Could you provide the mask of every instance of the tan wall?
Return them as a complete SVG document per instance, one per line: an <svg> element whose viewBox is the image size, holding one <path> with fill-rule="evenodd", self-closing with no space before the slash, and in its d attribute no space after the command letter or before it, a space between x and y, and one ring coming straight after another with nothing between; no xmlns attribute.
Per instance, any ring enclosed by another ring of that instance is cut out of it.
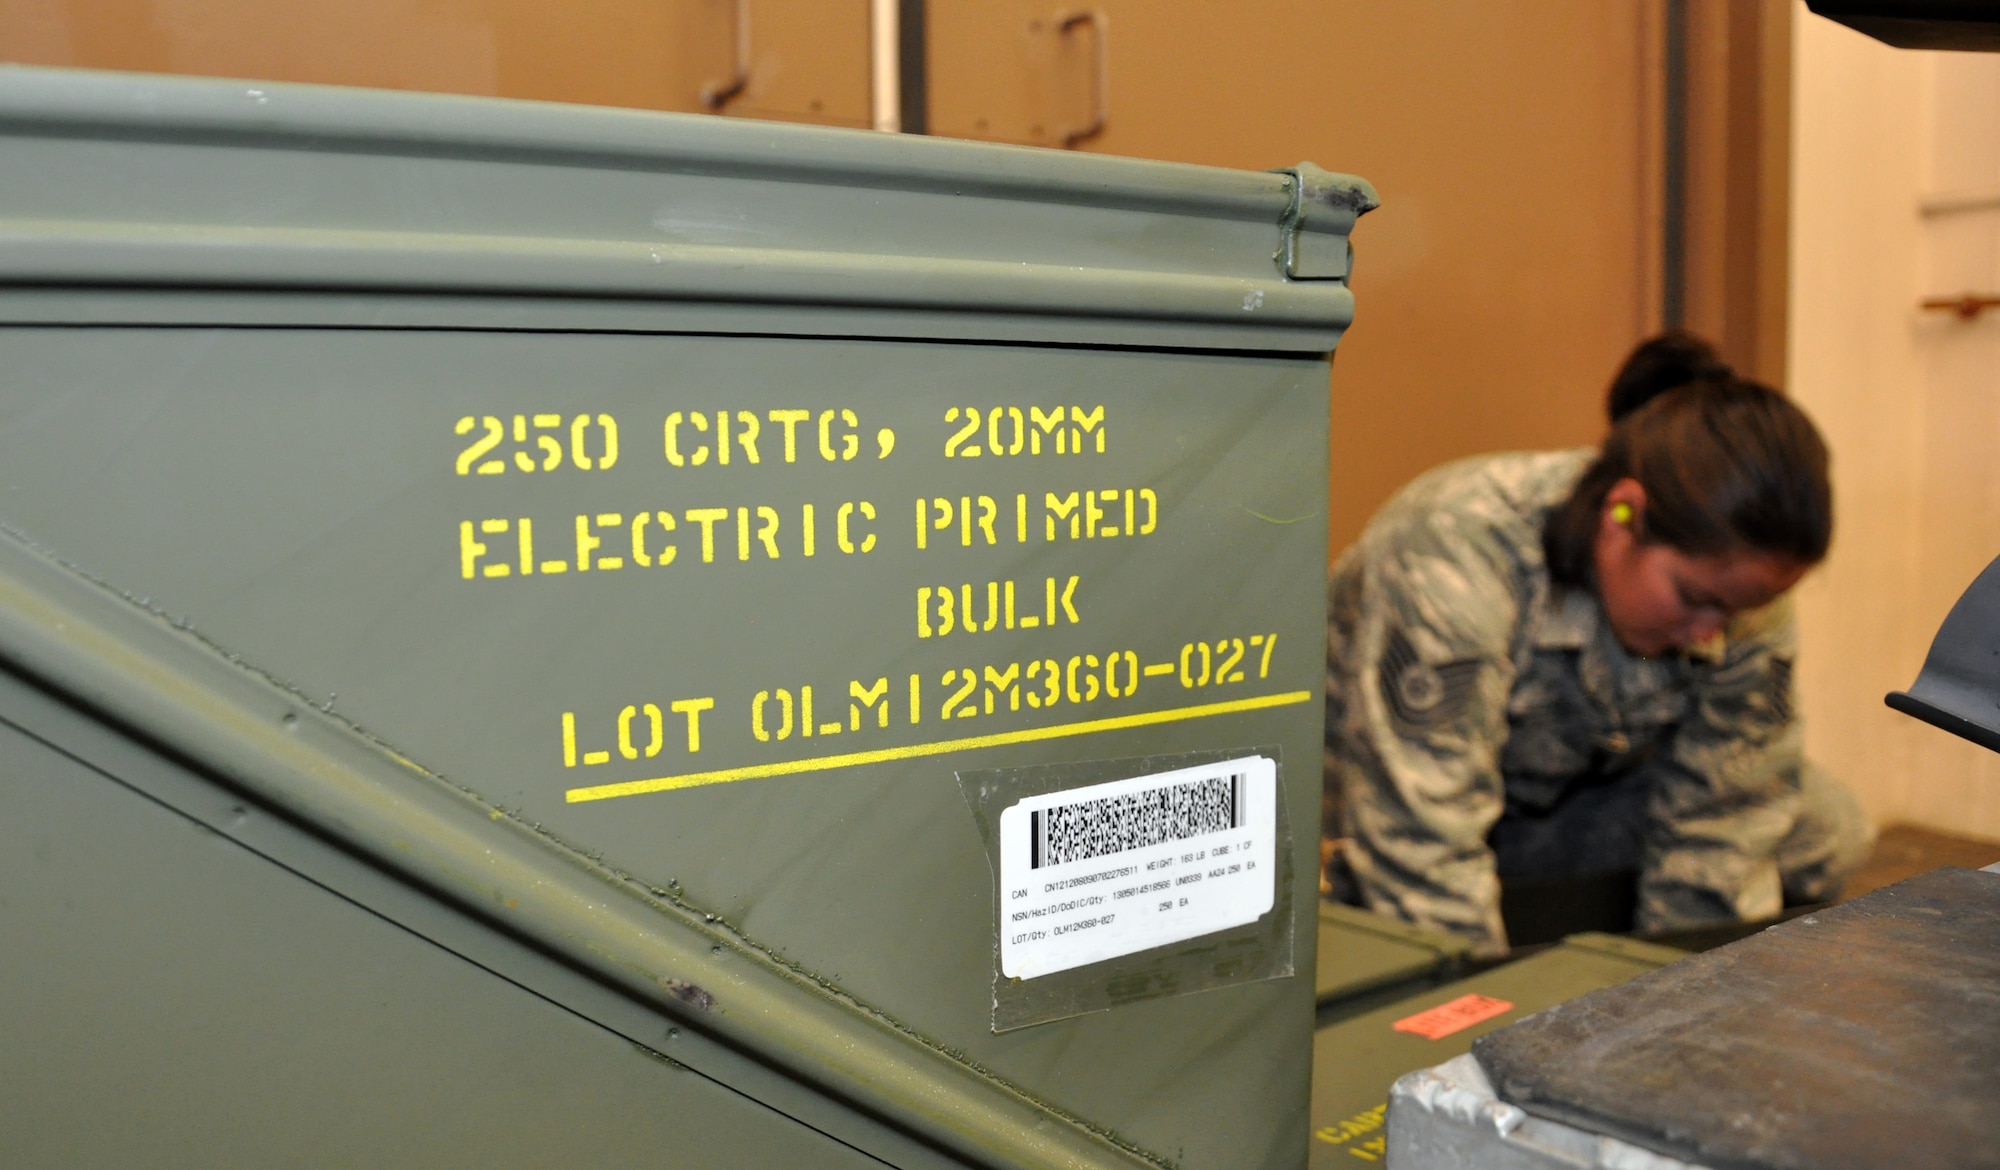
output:
<svg viewBox="0 0 2000 1170"><path fill-rule="evenodd" d="M1427 466L1477 451L1587 444L1602 435L1600 393L1619 357L1661 322L1665 13L1658 0L1424 0L1270 0L1231 7L1192 0L1102 0L1109 19L1110 127L1084 149L1243 168L1271 168L1302 158L1368 176L1386 201L1356 232L1358 317L1334 370L1329 535L1336 555L1389 493ZM1713 337L1742 370L1784 383L1790 8L1770 0L1688 0L1686 322ZM933 0L932 129L941 134L1053 145L1089 111L1093 40L1085 28L1064 34L1037 0Z"/></svg>
<svg viewBox="0 0 2000 1170"><path fill-rule="evenodd" d="M405 89L699 112L702 90L731 78L735 68L737 0L604 0L563 4L527 0L4 0L0 0L0 60L17 63ZM868 0L757 0L749 6L751 83L729 113L863 127L870 124Z"/></svg>
<svg viewBox="0 0 2000 1170"><path fill-rule="evenodd" d="M1792 12L1786 0L1687 0L1686 11L1686 168L1683 326L1714 341L1731 363L1746 374L1780 388L1786 385L1787 264Z"/></svg>
<svg viewBox="0 0 2000 1170"><path fill-rule="evenodd" d="M1356 232L1358 318L1338 356L1334 378L1329 536L1336 554L1387 496L1413 475L1448 459L1484 451L1584 444L1601 436L1601 392L1615 363L1657 320L1657 194L1655 34L1648 5L1591 0L1453 0L1420 4L1311 0L1243 6L1154 0L1113 8L1112 125L1094 150L1263 169L1306 159L1369 177L1385 201Z"/></svg>
<svg viewBox="0 0 2000 1170"><path fill-rule="evenodd" d="M1824 428L1832 447L1840 524L1830 560L1801 587L1801 687L1810 752L1853 784L1875 817L2000 839L2000 757L1885 708L1883 694L1910 685L1951 602L2000 548L2000 318L1968 322L1917 308L1925 295L2000 288L2000 55L1897 51L1803 11L1797 23L1791 345L1794 393ZM1997 206L1983 211L1926 218L1919 209L1928 192L1987 191Z"/></svg>

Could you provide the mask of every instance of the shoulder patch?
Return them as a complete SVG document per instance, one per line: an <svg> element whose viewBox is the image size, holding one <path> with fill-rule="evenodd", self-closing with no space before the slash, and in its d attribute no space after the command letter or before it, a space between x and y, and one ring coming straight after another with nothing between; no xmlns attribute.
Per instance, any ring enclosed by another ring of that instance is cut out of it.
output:
<svg viewBox="0 0 2000 1170"><path fill-rule="evenodd" d="M1434 727L1451 723L1463 713L1472 697L1480 663L1477 659L1456 661L1439 665L1424 663L1401 630L1392 630L1377 671L1384 700L1397 721L1415 727Z"/></svg>

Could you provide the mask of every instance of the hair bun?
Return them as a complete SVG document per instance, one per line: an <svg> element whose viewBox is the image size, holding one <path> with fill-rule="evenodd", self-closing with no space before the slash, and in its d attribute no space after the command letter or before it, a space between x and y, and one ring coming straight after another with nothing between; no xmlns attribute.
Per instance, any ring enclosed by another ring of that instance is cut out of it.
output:
<svg viewBox="0 0 2000 1170"><path fill-rule="evenodd" d="M1643 342L1632 351L1614 377L1607 393L1607 415L1614 424L1661 394L1686 384L1699 381L1722 382L1734 379L1735 373L1712 344L1697 335L1681 330L1670 330Z"/></svg>

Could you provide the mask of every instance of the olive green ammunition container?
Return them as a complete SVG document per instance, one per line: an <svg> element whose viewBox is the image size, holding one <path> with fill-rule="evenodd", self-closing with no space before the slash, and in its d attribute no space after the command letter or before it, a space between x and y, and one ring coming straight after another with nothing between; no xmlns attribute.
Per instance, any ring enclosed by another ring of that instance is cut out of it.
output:
<svg viewBox="0 0 2000 1170"><path fill-rule="evenodd" d="M1439 930L1416 926L1347 905L1320 902L1315 983L1320 1027L1457 976L1471 953L1468 941Z"/></svg>
<svg viewBox="0 0 2000 1170"><path fill-rule="evenodd" d="M841 131L446 97L0 68L0 873L0 1127L24 1164L1291 1167L1305 1162L1313 1026L1328 359L1351 314L1347 233L1375 200L1366 183L1311 168L1250 173ZM1009 917L995 868L1006 798L1249 758L1276 762L1270 795L1230 797L1224 817L1266 816L1265 852L1118 821L1081 932L1172 910L1176 891L1120 876L1118 848L1190 842L1162 873L1262 890L1266 906L1238 922L1039 976L1001 974Z"/></svg>

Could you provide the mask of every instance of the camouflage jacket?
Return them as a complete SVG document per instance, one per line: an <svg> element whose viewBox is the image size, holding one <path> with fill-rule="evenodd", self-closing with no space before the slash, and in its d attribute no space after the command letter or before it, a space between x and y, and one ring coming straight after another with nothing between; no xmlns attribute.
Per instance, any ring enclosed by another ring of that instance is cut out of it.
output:
<svg viewBox="0 0 2000 1170"><path fill-rule="evenodd" d="M1641 767L1654 770L1640 895L1642 930L1776 914L1782 898L1774 852L1797 816L1801 737L1790 699L1794 634L1787 602L1737 617L1719 637L1677 656L1648 660L1618 645L1592 592L1552 586L1540 538L1545 515L1565 498L1594 451L1490 455L1446 465L1411 482L1384 507L1335 567L1328 592L1327 782L1338 787L1348 863L1370 908L1470 936L1484 954L1507 949L1489 831L1509 805L1530 813L1548 810L1579 784Z"/></svg>

